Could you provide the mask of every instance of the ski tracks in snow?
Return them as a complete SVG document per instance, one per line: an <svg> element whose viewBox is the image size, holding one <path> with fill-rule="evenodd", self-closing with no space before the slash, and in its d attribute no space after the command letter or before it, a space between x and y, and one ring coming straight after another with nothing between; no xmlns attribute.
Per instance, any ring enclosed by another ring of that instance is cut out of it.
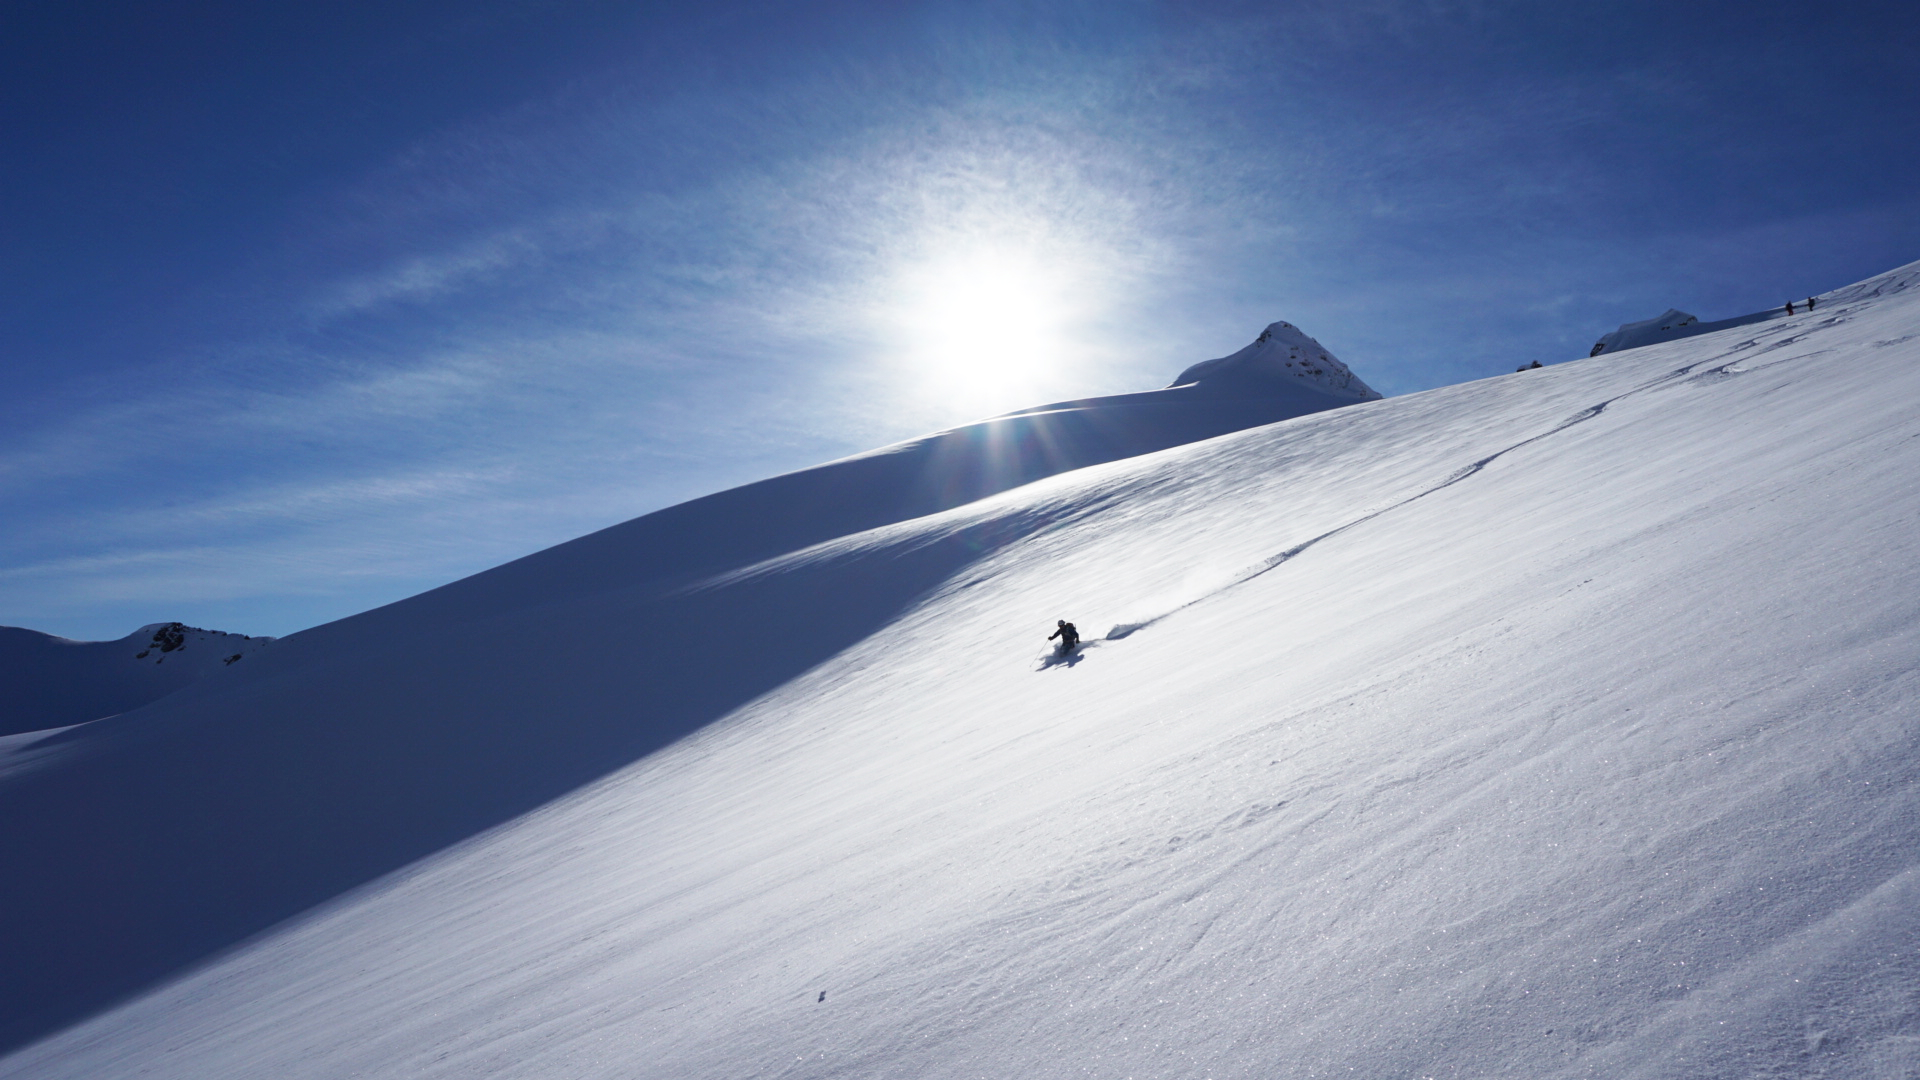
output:
<svg viewBox="0 0 1920 1080"><path fill-rule="evenodd" d="M1761 335L1748 338L1727 351L1681 367L1586 408L1546 430L1502 448L1452 472L1440 482L1379 509L1364 514L1255 563L1236 574L1225 583L1150 618L1115 625L1101 638L1090 642L1121 640L1190 608L1233 591L1287 563L1317 545L1465 481L1504 456L1599 417L1613 405L1628 398L1685 381L1701 378L1731 377L1818 355L1826 349L1747 367L1738 366L1805 339L1809 329L1795 324L1786 336L1761 346ZM1851 308L1842 308L1819 322L1816 328L1826 328L1846 321Z"/></svg>

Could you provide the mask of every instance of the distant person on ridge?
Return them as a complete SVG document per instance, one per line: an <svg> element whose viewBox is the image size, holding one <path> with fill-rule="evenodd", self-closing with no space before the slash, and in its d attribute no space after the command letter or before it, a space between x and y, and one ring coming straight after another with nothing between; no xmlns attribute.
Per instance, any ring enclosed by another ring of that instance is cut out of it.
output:
<svg viewBox="0 0 1920 1080"><path fill-rule="evenodd" d="M1785 305L1787 314L1791 315L1795 313L1794 302L1790 300Z"/></svg>
<svg viewBox="0 0 1920 1080"><path fill-rule="evenodd" d="M1810 312L1815 309L1816 297L1809 297L1806 301L1806 310Z"/></svg>
<svg viewBox="0 0 1920 1080"><path fill-rule="evenodd" d="M1064 620L1057 620L1058 629L1048 637L1049 642L1057 637L1060 641L1059 652L1064 655L1073 651L1079 642L1079 637L1076 627L1071 623Z"/></svg>

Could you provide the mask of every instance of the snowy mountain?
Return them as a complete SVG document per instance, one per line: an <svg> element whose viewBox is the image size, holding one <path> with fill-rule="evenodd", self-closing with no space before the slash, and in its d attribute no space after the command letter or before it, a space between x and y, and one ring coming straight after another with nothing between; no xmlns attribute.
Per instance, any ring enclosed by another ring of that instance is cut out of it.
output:
<svg viewBox="0 0 1920 1080"><path fill-rule="evenodd" d="M0 714L0 736L81 723L123 712L154 701L211 672L225 669L274 640L196 628L177 623L152 623L117 641L78 642L21 628L0 626Z"/></svg>
<svg viewBox="0 0 1920 1080"><path fill-rule="evenodd" d="M1702 329L1697 317L1677 309L1670 308L1660 315L1648 320L1626 323L1597 341L1589 355L1596 356L1604 352L1617 352L1625 349L1672 340L1708 331Z"/></svg>
<svg viewBox="0 0 1920 1080"><path fill-rule="evenodd" d="M824 477L675 507L385 608L305 632L138 711L14 745L0 765L1 1012L12 1040L48 1036L0 1061L7 1077L1412 1076L1594 1077L1907 1076L1920 1067L1920 579L1920 263L1835 293L1817 313L1290 420L1057 475L939 511L829 536L804 513L728 517L833 488ZM1042 638L1064 616L1092 639L1076 658L1050 657Z"/></svg>
<svg viewBox="0 0 1920 1080"><path fill-rule="evenodd" d="M1278 383L1301 385L1338 397L1364 401L1380 399L1381 395L1365 384L1319 342L1285 321L1271 324L1249 346L1229 356L1196 364L1179 374L1172 386L1194 384L1257 387Z"/></svg>

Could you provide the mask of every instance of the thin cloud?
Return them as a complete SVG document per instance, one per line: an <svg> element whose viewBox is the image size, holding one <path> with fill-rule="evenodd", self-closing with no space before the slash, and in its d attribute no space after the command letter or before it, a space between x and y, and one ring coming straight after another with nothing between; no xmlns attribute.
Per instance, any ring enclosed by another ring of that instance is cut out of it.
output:
<svg viewBox="0 0 1920 1080"><path fill-rule="evenodd" d="M483 280L492 280L510 268L523 270L540 256L539 244L523 229L515 229L502 234L486 237L449 253L410 257L378 272L353 277L323 290L309 305L314 320L323 323L372 310L397 302L420 302L433 299Z"/></svg>

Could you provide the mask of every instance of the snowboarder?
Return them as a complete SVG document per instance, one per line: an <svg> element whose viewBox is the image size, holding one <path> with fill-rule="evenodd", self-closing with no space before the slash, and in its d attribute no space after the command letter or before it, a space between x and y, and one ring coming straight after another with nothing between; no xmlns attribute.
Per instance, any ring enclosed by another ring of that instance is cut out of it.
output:
<svg viewBox="0 0 1920 1080"><path fill-rule="evenodd" d="M1063 619L1056 622L1058 627L1054 633L1049 635L1048 640L1052 640L1056 637L1060 639L1059 654L1064 655L1071 653L1077 646L1079 639L1077 629L1073 624Z"/></svg>

